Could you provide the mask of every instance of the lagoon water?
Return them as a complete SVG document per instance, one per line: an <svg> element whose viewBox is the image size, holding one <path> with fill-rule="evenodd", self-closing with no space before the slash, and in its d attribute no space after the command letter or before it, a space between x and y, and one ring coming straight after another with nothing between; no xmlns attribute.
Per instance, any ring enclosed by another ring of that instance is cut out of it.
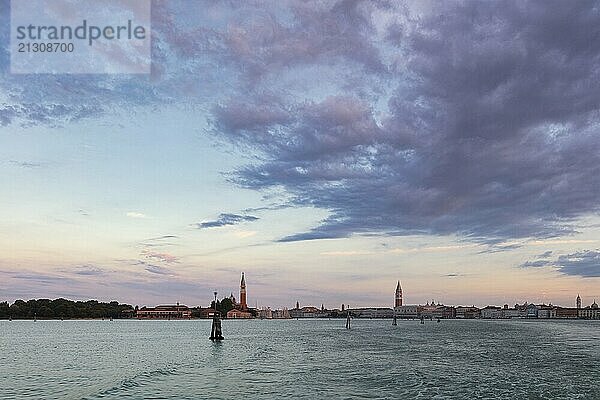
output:
<svg viewBox="0 0 600 400"><path fill-rule="evenodd" d="M213 344L209 339L210 320L170 321L0 321L0 399L275 399L548 399L600 399L600 321L511 321L457 320L427 321L423 326L417 321L400 321L394 328L389 320L352 320L352 330L344 329L345 320L223 320L225 341Z"/></svg>

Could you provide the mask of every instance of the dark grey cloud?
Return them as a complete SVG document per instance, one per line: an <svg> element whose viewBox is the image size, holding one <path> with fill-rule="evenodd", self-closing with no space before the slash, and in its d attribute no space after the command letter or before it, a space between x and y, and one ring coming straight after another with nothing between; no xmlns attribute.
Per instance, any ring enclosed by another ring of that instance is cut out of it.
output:
<svg viewBox="0 0 600 400"><path fill-rule="evenodd" d="M73 273L78 275L87 276L93 276L104 275L105 271L102 269L96 266L92 265L83 265L74 268Z"/></svg>
<svg viewBox="0 0 600 400"><path fill-rule="evenodd" d="M536 260L532 261L526 261L525 263L521 264L521 267L526 268L537 268L551 266L555 265L556 264L552 261L548 260Z"/></svg>
<svg viewBox="0 0 600 400"><path fill-rule="evenodd" d="M125 263L130 265L142 267L144 270L152 274L162 275L169 276L174 276L177 274L172 269L159 265L158 265L142 260L125 259L123 260L115 260L117 261ZM161 259L156 261L162 261Z"/></svg>
<svg viewBox="0 0 600 400"><path fill-rule="evenodd" d="M570 275L577 275L585 277L600 277L600 249L594 250L587 250L566 255L559 256L557 263L561 272Z"/></svg>
<svg viewBox="0 0 600 400"><path fill-rule="evenodd" d="M196 224L199 229L212 228L226 226L230 225L234 225L245 222L252 222L258 220L259 218L254 216L248 215L242 215L227 213L221 213L217 219L210 221L206 221Z"/></svg>
<svg viewBox="0 0 600 400"><path fill-rule="evenodd" d="M53 275L44 273L40 273L31 271L26 271L22 272L14 273L9 277L16 279L21 280L30 280L35 282L48 284L49 283L63 282L65 283L72 282L72 280L63 276Z"/></svg>
<svg viewBox="0 0 600 400"><path fill-rule="evenodd" d="M145 269L146 271L154 274L163 275L173 275L173 271L167 268L156 265L149 264L145 264Z"/></svg>
<svg viewBox="0 0 600 400"><path fill-rule="evenodd" d="M547 260L549 259L528 261L522 264L521 267L526 268L554 267L555 268L562 273L568 275L574 275L584 277L600 277L600 249L594 250L585 250L569 254L559 256L553 260ZM551 253L550 251L543 254Z"/></svg>
<svg viewBox="0 0 600 400"><path fill-rule="evenodd" d="M160 240L171 239L178 238L178 236L174 235L163 235L161 236L148 239L150 241L155 241Z"/></svg>
<svg viewBox="0 0 600 400"><path fill-rule="evenodd" d="M458 273L448 273L450 274L446 274L442 275L442 277L446 277L450 278L461 277L466 276L468 274Z"/></svg>
<svg viewBox="0 0 600 400"><path fill-rule="evenodd" d="M574 234L578 218L600 212L600 68L600 10L595 2L530 1L526 2L439 2L419 15L399 2L371 1L236 3L158 1L153 4L153 64L151 77L66 75L17 76L8 74L9 1L0 0L0 68L3 72L0 89L10 101L0 107L0 124L63 124L137 106L175 103L210 110L211 133L244 149L253 161L229 175L234 183L255 190L276 190L286 193L286 205L327 209L331 215L307 232L297 232L279 240L290 241L348 237L354 235L454 234L470 240L494 244L514 238L543 238ZM255 217L224 213L217 220L198 223L199 228L236 224ZM221 15L224 20L191 22L187 15Z"/></svg>
<svg viewBox="0 0 600 400"><path fill-rule="evenodd" d="M138 243L140 246L149 248L154 247L166 247L175 245L175 240L180 238L175 235L161 235L163 236L154 237L146 239Z"/></svg>
<svg viewBox="0 0 600 400"><path fill-rule="evenodd" d="M361 71L364 83L376 82L366 94L363 85L314 100L252 89L238 94L214 109L214 132L261 151L263 160L239 169L233 180L244 187L259 189L283 188L292 195L294 205L328 209L331 215L311 230L280 238L280 242L347 237L356 234L404 235L409 234L457 234L471 240L494 244L513 238L544 238L573 234L577 217L598 213L600 205L600 139L598 135L600 95L600 13L595 3L530 2L526 3L466 2L439 3L431 13L412 18L405 10L392 11L398 17L378 46L387 51L385 40L392 40L400 60L386 69L366 68ZM357 29L374 43L379 39L368 27L374 24L373 8L355 6L361 22ZM242 58L249 63L257 55L250 51ZM274 84L264 79L263 88ZM382 93L381 85L390 89Z"/></svg>

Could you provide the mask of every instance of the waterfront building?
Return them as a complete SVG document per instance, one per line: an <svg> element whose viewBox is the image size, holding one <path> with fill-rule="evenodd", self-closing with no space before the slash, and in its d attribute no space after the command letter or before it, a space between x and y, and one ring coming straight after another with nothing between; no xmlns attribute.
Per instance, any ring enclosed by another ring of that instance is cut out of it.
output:
<svg viewBox="0 0 600 400"><path fill-rule="evenodd" d="M458 306L455 311L457 320L458 319L471 319L480 318L480 309L477 307L473 306Z"/></svg>
<svg viewBox="0 0 600 400"><path fill-rule="evenodd" d="M578 308L556 307L555 310L556 313L555 318L559 318L570 319L578 318L579 312Z"/></svg>
<svg viewBox="0 0 600 400"><path fill-rule="evenodd" d="M600 309L598 305L595 300L593 304L584 308L578 309L578 314L579 318L588 319L592 319L596 320L600 319Z"/></svg>
<svg viewBox="0 0 600 400"><path fill-rule="evenodd" d="M537 318L541 318L545 319L556 318L556 307L551 306L553 305L547 305L543 304L537 306L538 311L537 312Z"/></svg>
<svg viewBox="0 0 600 400"><path fill-rule="evenodd" d="M482 309L481 310L480 314L482 319L497 319L502 318L502 309L501 307L488 305Z"/></svg>
<svg viewBox="0 0 600 400"><path fill-rule="evenodd" d="M395 292L395 300L394 307L399 307L403 305L403 298L402 289L400 283L400 282L398 279L397 286Z"/></svg>
<svg viewBox="0 0 600 400"><path fill-rule="evenodd" d="M316 318L320 317L320 310L316 307L310 306L306 306L296 310L289 311L292 318Z"/></svg>
<svg viewBox="0 0 600 400"><path fill-rule="evenodd" d="M437 310L438 306L441 306L441 304L436 305L434 301L432 299L431 305L429 302L424 305L420 305L419 308L419 318L425 318L430 319L437 318Z"/></svg>
<svg viewBox="0 0 600 400"><path fill-rule="evenodd" d="M292 318L319 318L328 317L330 313L323 311L316 307L310 306L300 308L296 308L288 311L289 317Z"/></svg>
<svg viewBox="0 0 600 400"><path fill-rule="evenodd" d="M520 318L521 316L521 312L519 309L513 308L509 308L508 305L505 305L502 310L502 318L508 319L515 318Z"/></svg>
<svg viewBox="0 0 600 400"><path fill-rule="evenodd" d="M259 310L258 311L258 317L261 319L271 319L273 318L272 311L270 307L263 307Z"/></svg>
<svg viewBox="0 0 600 400"><path fill-rule="evenodd" d="M521 305L517 304L519 303L515 304L514 309L518 311L518 317L521 318L527 318L528 314L528 309L529 305L526 301L525 303Z"/></svg>
<svg viewBox="0 0 600 400"><path fill-rule="evenodd" d="M390 308L378 307L372 307L368 308L359 308L347 309L348 313L349 311L353 317L358 318L393 318L394 314L394 310Z"/></svg>
<svg viewBox="0 0 600 400"><path fill-rule="evenodd" d="M272 313L272 318L275 319L289 319L291 318L290 313L287 308L284 308L282 309L273 310Z"/></svg>
<svg viewBox="0 0 600 400"><path fill-rule="evenodd" d="M526 318L537 318L538 316L538 307L534 304L528 304L526 308Z"/></svg>
<svg viewBox="0 0 600 400"><path fill-rule="evenodd" d="M419 306L417 305L401 305L403 306L395 307L396 316L397 318L406 319L411 319L418 318L419 314Z"/></svg>
<svg viewBox="0 0 600 400"><path fill-rule="evenodd" d="M229 311L228 311L226 315L227 319L248 319L253 318L253 316L250 312L243 310L237 309L233 309Z"/></svg>
<svg viewBox="0 0 600 400"><path fill-rule="evenodd" d="M456 317L456 311L455 307L451 306L439 305L434 312L433 316L434 318L447 319L452 319Z"/></svg>
<svg viewBox="0 0 600 400"><path fill-rule="evenodd" d="M188 306L177 304L175 305L160 305L153 308L143 307L137 310L136 315L137 319L191 319L191 311Z"/></svg>
<svg viewBox="0 0 600 400"><path fill-rule="evenodd" d="M203 308L199 307L198 312L199 318L207 319L211 319L214 317L215 313L219 313L220 315L220 312L214 308Z"/></svg>

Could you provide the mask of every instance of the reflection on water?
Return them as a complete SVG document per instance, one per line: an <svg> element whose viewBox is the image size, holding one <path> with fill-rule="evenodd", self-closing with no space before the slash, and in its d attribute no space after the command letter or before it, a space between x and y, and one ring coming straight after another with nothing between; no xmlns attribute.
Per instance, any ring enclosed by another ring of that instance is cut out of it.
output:
<svg viewBox="0 0 600 400"><path fill-rule="evenodd" d="M260 399L285 398L300 399L343 398L349 399L430 398L472 399L479 398L600 399L600 321L467 321L453 320L437 322L398 321L398 326L391 326L391 321L354 320L351 331L345 329L345 319L335 320L281 320L223 321L225 340L221 343L210 342L210 320L171 321L0 321L0 399L224 399L245 398Z"/></svg>

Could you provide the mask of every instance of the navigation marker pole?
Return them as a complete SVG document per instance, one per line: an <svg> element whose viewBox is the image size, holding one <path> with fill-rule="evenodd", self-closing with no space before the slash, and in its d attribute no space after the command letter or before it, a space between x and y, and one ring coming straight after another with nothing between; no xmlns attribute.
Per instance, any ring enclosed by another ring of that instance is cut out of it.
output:
<svg viewBox="0 0 600 400"><path fill-rule="evenodd" d="M351 318L350 316L350 312L348 309L347 313L346 324L346 329L350 329L350 322Z"/></svg>
<svg viewBox="0 0 600 400"><path fill-rule="evenodd" d="M215 298L214 305L214 310L212 324L210 340L213 341L220 341L224 339L222 335L221 323L220 316L216 308L217 306L217 293L215 290L214 294Z"/></svg>
<svg viewBox="0 0 600 400"><path fill-rule="evenodd" d="M397 326L397 318L396 313L396 309L394 306L393 320L392 324L393 326Z"/></svg>

